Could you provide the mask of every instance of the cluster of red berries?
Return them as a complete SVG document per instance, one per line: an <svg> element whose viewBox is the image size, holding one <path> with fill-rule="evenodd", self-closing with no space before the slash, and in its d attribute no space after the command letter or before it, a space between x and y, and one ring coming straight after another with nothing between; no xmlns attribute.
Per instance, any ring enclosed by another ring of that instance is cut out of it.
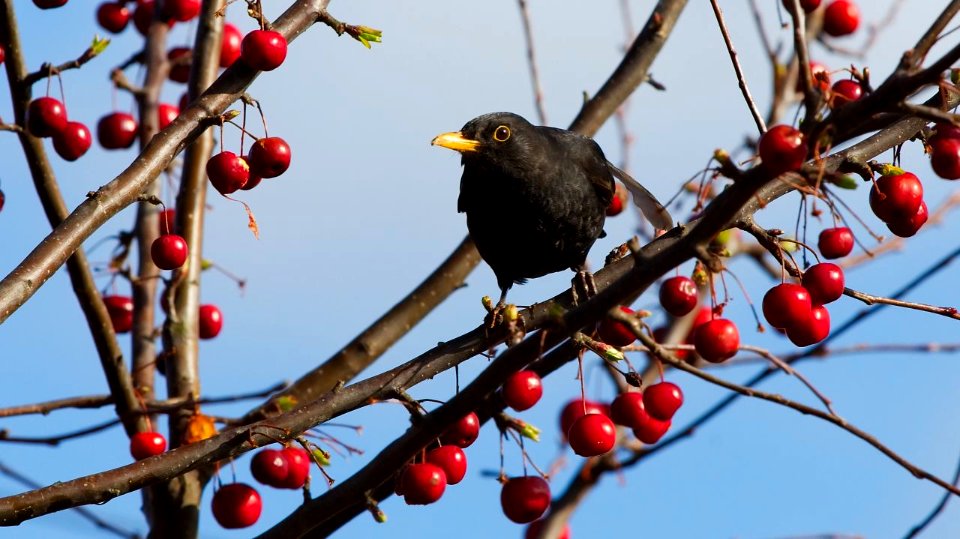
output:
<svg viewBox="0 0 960 539"><path fill-rule="evenodd" d="M960 129L952 124L942 123L936 125L935 134L928 140L932 167L935 173L942 178L951 180L960 179Z"/></svg>
<svg viewBox="0 0 960 539"><path fill-rule="evenodd" d="M407 505L427 505L439 500L445 491L446 486L458 484L466 475L467 461L463 449L473 444L479 436L480 424L478 416L471 412L449 427L440 438L440 445L426 451L423 461L408 464L401 470L395 484L396 495L403 496Z"/></svg>
<svg viewBox="0 0 960 539"><path fill-rule="evenodd" d="M775 328L785 332L790 340L797 346L808 346L821 342L830 334L830 317L825 305L839 299L843 294L845 283L844 273L840 267L832 263L824 262L812 266L803 273L801 284L789 283L782 283L771 288L763 298L762 309L766 320Z"/></svg>
<svg viewBox="0 0 960 539"><path fill-rule="evenodd" d="M263 178L272 178L281 175L289 167L291 159L291 153L289 145L281 137L264 137L257 140L252 146L248 155L240 156L230 151L222 151L209 159L206 166L206 172L212 184L221 194L226 195L241 189L250 190L259 184Z"/></svg>
<svg viewBox="0 0 960 539"><path fill-rule="evenodd" d="M928 218L928 211L927 206L923 199L923 187L918 177L914 174L897 169L892 169L877 180L870 191L869 199L870 207L877 217L887 224L888 229L894 234L904 238L913 236L926 222Z"/></svg>
<svg viewBox="0 0 960 539"><path fill-rule="evenodd" d="M849 35L856 31L860 23L860 12L858 6L850 0L835 0L827 5L823 15L823 31L834 38ZM821 4L821 0L800 0L801 8L807 13L815 11ZM783 7L788 7L792 4L792 0L782 0Z"/></svg>
<svg viewBox="0 0 960 539"><path fill-rule="evenodd" d="M51 97L46 96L32 100L28 106L26 121L28 132L34 136L42 138L52 138L55 151L65 160L73 161L84 155L91 146L92 140L90 131L83 123L69 120L65 106L61 101Z"/></svg>

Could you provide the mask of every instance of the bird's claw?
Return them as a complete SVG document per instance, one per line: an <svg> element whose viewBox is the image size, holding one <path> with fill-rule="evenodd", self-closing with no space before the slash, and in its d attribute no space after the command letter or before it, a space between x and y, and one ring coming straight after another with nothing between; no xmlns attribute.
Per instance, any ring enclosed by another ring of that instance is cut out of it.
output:
<svg viewBox="0 0 960 539"><path fill-rule="evenodd" d="M578 270L572 281L571 292L574 305L579 305L582 299L584 301L597 294L597 289L593 274L585 270Z"/></svg>

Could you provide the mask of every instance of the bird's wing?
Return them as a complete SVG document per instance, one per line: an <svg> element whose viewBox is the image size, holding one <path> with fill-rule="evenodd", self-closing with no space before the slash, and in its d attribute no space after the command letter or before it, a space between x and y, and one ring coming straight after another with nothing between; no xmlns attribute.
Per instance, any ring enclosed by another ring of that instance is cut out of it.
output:
<svg viewBox="0 0 960 539"><path fill-rule="evenodd" d="M637 206L645 217L656 229L663 230L668 230L673 228L674 224L673 220L667 209L656 199L657 198L631 176L608 161L607 165L613 175L622 181L631 194L635 205Z"/></svg>

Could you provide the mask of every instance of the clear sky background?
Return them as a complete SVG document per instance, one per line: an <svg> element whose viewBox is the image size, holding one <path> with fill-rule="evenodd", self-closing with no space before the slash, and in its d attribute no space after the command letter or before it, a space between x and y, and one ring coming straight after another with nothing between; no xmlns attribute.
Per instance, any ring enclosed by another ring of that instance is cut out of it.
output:
<svg viewBox="0 0 960 539"><path fill-rule="evenodd" d="M204 256L248 280L244 293L216 271L204 274L202 300L221 306L226 322L219 338L201 343L203 394L213 396L257 390L300 374L328 357L419 282L466 234L464 218L455 211L460 171L458 155L429 145L431 138L485 112L505 110L535 117L516 2L356 1L331 3L331 12L342 21L384 29L384 43L370 50L319 25L296 41L283 67L258 79L249 92L263 102L272 134L286 138L294 151L289 172L239 197L251 204L261 225L261 240L252 239L241 206L211 194ZM928 481L923 483L861 441L832 425L765 402L744 399L691 438L617 477L608 476L572 517L573 537L586 538L626 533L657 537L777 538L831 533L899 538L933 507L943 492ZM636 141L629 155L634 175L663 200L706 164L714 148L734 149L755 132L707 2L692 2L651 71L667 92L641 87L631 102L628 120ZM953 411L960 407L955 355L930 353L850 355L800 364L800 368L834 403L838 412L920 466L946 479L955 468L960 440ZM107 391L95 352L63 270L0 328L0 407ZM584 92L593 93L616 67L624 41L619 2L530 1L549 122L562 128L576 115ZM498 484L484 473L499 467L497 432L488 425L468 453L469 475L433 506L409 508L394 497L382 504L390 523L379 526L364 514L341 530L341 537L421 537L426 533L464 537L520 537L523 529L502 517ZM120 466L131 460L120 428L55 447L0 444L0 461L45 484ZM15 136L0 133L0 186L8 197L0 218L0 273L6 274L49 232ZM29 67L75 58L95 34L94 1L73 0L63 9L39 12L29 0L16 0ZM402 363L433 345L474 328L484 316L479 297L498 292L491 271L482 264L459 291L390 351L365 376ZM69 115L92 126L113 107L131 110L131 97L111 91L107 74L142 45L131 27L98 59L63 76ZM886 296L956 245L954 214L941 226L920 234L903 250L848 273L848 286ZM907 0L890 28L884 31L864 62L813 46L813 56L836 70L852 62L869 65L875 81L881 81L947 2ZM580 390L571 365L548 379L543 401L520 417L543 428L543 442L527 446L542 468L561 458L565 464L551 482L556 493L567 484L580 459L559 444L557 410ZM361 456L335 456L328 472L344 480L402 431L407 422L402 407L381 403L338 420L363 427L362 435L341 427L323 430L366 452ZM889 309L835 344L956 342L957 322L925 313ZM76 164L60 160L46 142L69 207L115 176L135 157L134 151L106 152L96 146ZM767 109L770 71L745 2L725 1L726 18L756 100ZM48 435L92 425L111 417L110 411L68 411L0 422L15 435ZM266 529L295 508L301 494L264 488L264 514L254 528L230 532L215 525L204 497L202 537L246 537ZM69 510L0 531L3 537L107 537ZM688 397L673 423L683 426L727 393L683 374L669 374ZM740 325L744 341L787 353L795 350L784 338L755 333L746 300L735 288L727 314ZM950 194L952 185L934 177L918 143L903 151L903 163L925 181L927 203L934 207ZM145 532L138 492L90 509L116 525ZM948 268L909 295L913 301L959 305L954 268ZM570 275L562 272L514 289L509 299L521 305L542 300L568 287ZM635 215L609 220L608 236L591 251L594 267L637 226ZM762 226L792 229L798 198L790 195L757 215ZM773 282L748 261L735 261L731 266L757 301ZM416 398L445 399L455 390L452 371L413 389ZM927 537L960 536L960 507L952 503ZM796 381L779 375L761 387L816 405L815 401ZM841 196L877 231L884 226L868 211L863 187ZM87 248L132 225L132 208L113 219L88 242ZM588 395L609 401L614 390L598 369L589 366ZM761 1L772 39L789 47L789 30L778 28L774 0ZM623 158L612 122L596 138L614 163ZM863 306L845 297L829 308L836 326ZM867 24L881 20L892 0L863 1ZM745 381L761 367L747 366L717 371L732 381ZM653 1L631 1L635 27L645 21ZM478 356L461 367L464 381L479 372L488 361ZM170 45L192 43L192 27L174 28ZM228 14L244 31L254 28L237 3ZM236 463L237 480L252 483L247 456ZM520 473L519 451L507 448L507 472ZM6 84L0 90L0 117L12 119ZM216 415L240 415L249 405L210 407ZM100 265L109 259L109 241L88 254ZM0 476L0 495L19 493L23 487ZM855 49L866 39L863 32L837 44ZM163 96L175 104L183 86L170 84ZM266 12L274 18L286 2L266 2ZM655 307L655 296L647 293L636 305ZM854 230L869 246L875 242L859 226ZM956 44L954 33L935 52ZM811 221L811 242L822 225Z"/></svg>

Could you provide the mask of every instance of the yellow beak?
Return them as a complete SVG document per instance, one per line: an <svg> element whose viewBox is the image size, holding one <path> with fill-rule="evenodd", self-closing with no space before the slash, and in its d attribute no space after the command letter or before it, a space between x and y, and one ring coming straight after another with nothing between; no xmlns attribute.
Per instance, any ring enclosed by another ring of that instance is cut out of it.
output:
<svg viewBox="0 0 960 539"><path fill-rule="evenodd" d="M439 135L432 140L431 145L439 146L454 150L462 153L467 152L476 152L480 144L480 141L465 138L461 132L452 132Z"/></svg>

